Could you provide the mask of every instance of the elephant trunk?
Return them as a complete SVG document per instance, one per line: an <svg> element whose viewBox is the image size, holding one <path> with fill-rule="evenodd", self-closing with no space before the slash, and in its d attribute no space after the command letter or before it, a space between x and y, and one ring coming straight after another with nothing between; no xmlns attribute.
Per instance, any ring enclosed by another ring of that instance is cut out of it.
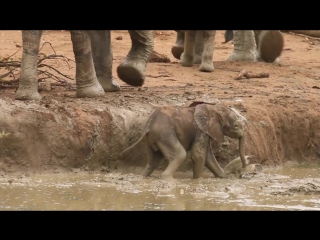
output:
<svg viewBox="0 0 320 240"><path fill-rule="evenodd" d="M245 135L244 135L240 138L239 139L239 153L242 164L242 167L245 168L247 164L247 163L245 155Z"/></svg>

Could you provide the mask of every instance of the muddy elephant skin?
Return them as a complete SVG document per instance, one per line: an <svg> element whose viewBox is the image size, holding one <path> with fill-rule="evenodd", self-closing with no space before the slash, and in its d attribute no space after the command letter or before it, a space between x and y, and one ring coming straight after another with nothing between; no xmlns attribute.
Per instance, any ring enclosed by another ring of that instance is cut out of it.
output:
<svg viewBox="0 0 320 240"><path fill-rule="evenodd" d="M202 176L202 174L205 166L217 177L226 177L225 173L218 163L213 153L210 140L214 143L223 141L225 135L230 137L239 139L239 152L242 163L242 167L246 168L245 149L245 138L243 130L243 124L239 119L238 115L230 108L222 104L215 105L198 102L187 107L167 106L158 108L152 113L147 122L143 132L139 140L120 154L123 161L131 161L137 151L141 151L140 144L148 149L147 153L148 163L143 171L142 175L146 177L150 176L154 170L158 167L162 159L166 158L169 163L167 167L160 176L164 179L173 179L173 175L186 158L187 151L191 151L191 155L193 166L193 178L196 179Z"/></svg>

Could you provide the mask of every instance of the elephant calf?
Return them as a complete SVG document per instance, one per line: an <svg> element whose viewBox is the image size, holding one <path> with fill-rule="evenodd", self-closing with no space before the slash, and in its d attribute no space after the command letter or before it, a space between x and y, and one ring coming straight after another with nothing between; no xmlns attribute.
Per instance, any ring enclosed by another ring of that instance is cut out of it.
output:
<svg viewBox="0 0 320 240"><path fill-rule="evenodd" d="M193 179L201 177L205 165L215 176L223 178L227 176L216 160L212 150L210 140L212 140L216 143L224 140L224 135L239 139L239 150L242 167L245 168L247 164L245 157L245 140L243 126L238 113L232 109L222 104L213 105L202 102L195 102L188 107L167 106L156 109L151 115L147 122L141 137L136 143L124 150L121 154L122 160L127 160L134 157L136 151L141 151L138 145L142 140L145 140L147 150L148 163L143 172L142 175L146 177L151 175L154 170L158 167L162 159L165 158L170 162L161 176L164 179L173 179L173 174L183 162L187 155L187 151L191 150L191 154L193 166Z"/></svg>

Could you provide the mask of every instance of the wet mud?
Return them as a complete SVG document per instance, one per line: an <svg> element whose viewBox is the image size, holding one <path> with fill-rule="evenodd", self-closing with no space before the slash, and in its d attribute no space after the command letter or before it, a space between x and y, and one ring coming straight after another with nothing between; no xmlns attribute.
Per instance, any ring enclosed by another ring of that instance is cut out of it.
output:
<svg viewBox="0 0 320 240"><path fill-rule="evenodd" d="M0 210L290 210L320 210L320 192L319 165L307 166L295 164L282 167L267 167L261 172L244 174L240 179L220 179L214 178L208 173L198 180L191 179L191 173L176 173L177 182L171 183L161 180L158 171L153 177L143 178L137 173L124 174L120 172L107 173L95 172L90 173L86 172L51 174L25 174L13 176L0 176Z"/></svg>

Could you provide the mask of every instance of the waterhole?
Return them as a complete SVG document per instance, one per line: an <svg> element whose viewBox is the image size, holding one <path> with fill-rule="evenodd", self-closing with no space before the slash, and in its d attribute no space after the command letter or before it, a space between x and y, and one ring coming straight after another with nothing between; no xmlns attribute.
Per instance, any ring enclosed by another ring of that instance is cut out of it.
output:
<svg viewBox="0 0 320 240"><path fill-rule="evenodd" d="M259 173L243 175L241 179L217 179L206 173L204 177L198 180L191 179L192 174L176 173L177 182L171 183L165 182L159 179L159 172L153 173L152 177L145 179L138 174L104 173L79 173L57 174L39 174L14 177L0 176L0 210L320 210L320 181L319 177L320 169L318 164L317 166L289 166L265 169Z"/></svg>

